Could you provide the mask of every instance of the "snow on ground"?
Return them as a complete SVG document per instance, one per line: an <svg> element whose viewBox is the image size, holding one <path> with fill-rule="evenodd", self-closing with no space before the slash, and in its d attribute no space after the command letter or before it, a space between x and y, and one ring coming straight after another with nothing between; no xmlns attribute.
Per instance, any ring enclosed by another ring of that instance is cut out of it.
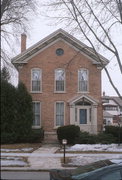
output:
<svg viewBox="0 0 122 180"><path fill-rule="evenodd" d="M1 154L2 159L1 164L3 166L26 166L28 165L25 161L24 163L24 158L28 158L29 166L35 169L42 169L63 168L61 164L61 158L63 158L63 153L56 153L58 149L58 147L47 147L43 146L36 150L31 153L29 152L24 152L20 151L16 152L15 150L13 153L13 149L3 149L2 153ZM120 146L119 146L116 144L105 145L97 144L93 145L87 144L77 144L75 145L70 147L66 146L66 158L67 156L70 160L69 164L71 165L75 165L80 166L78 165L83 165L97 161L105 159L109 159L116 163L122 162L122 145ZM88 154L88 151L94 151L97 153L93 153L89 152ZM103 153L99 153L99 151L103 151ZM83 151L85 153L80 153ZM64 149L60 150L63 151L63 150ZM77 151L77 153L74 152Z"/></svg>
<svg viewBox="0 0 122 180"><path fill-rule="evenodd" d="M81 165L85 165L91 163L101 160L109 159L110 160L115 163L122 163L122 155L118 154L120 155L114 154L86 154L88 155L84 154L86 155L82 154L84 155L78 155L74 157L72 157L70 158L70 162L69 164L77 165L77 166Z"/></svg>
<svg viewBox="0 0 122 180"><path fill-rule="evenodd" d="M6 149L2 148L1 151L2 152L19 152L23 151L27 152L28 151L32 151L34 149L32 148L27 148L15 149Z"/></svg>
<svg viewBox="0 0 122 180"><path fill-rule="evenodd" d="M27 164L28 163L24 162L22 158L14 157L1 157L1 166L26 166Z"/></svg>
<svg viewBox="0 0 122 180"><path fill-rule="evenodd" d="M25 161L15 160L1 160L1 166L26 166L28 164L24 162Z"/></svg>
<svg viewBox="0 0 122 180"><path fill-rule="evenodd" d="M110 145L104 144L77 144L75 145L70 147L65 150L68 151L96 151L100 152L98 151L113 152L122 152L122 146L118 146L117 144L108 144Z"/></svg>

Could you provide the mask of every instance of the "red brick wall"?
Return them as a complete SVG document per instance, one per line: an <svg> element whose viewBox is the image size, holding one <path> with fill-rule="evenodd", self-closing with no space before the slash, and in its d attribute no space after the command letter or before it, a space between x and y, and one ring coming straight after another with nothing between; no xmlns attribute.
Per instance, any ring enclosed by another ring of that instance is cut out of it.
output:
<svg viewBox="0 0 122 180"><path fill-rule="evenodd" d="M52 131L54 127L54 102L58 101L62 101L66 102L65 121L65 125L69 124L69 108L67 105L67 101L74 97L75 96L82 94L83 93L77 93L78 91L78 69L83 68L85 68L89 70L89 93L85 94L91 96L99 101L100 103L98 107L98 125L101 126L102 122L102 116L101 95L101 70L97 69L96 65L93 65L91 59L90 61L87 57L80 53L63 41L60 40L54 44L44 50L35 56L31 58L28 62L28 64L25 64L22 69L20 69L19 75L19 79L26 85L29 92L30 92L31 88L31 69L34 68L38 68L42 69L42 93L33 93L31 94L33 99L33 101L40 101L42 105L42 125L46 131ZM64 68L66 73L66 93L54 93L54 70L58 68ZM55 52L57 48L63 48L64 50L64 55L60 56L57 56ZM72 60L71 60L74 56L76 57ZM68 62L71 61L70 63Z"/></svg>

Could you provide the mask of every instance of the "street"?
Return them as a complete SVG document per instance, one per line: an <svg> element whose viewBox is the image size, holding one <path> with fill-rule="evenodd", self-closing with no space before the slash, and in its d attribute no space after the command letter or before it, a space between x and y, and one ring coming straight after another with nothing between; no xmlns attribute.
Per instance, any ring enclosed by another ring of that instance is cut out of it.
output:
<svg viewBox="0 0 122 180"><path fill-rule="evenodd" d="M29 172L25 171L1 171L1 180L49 180L49 173L47 172L42 172L36 171L32 172L31 170L31 172L27 171Z"/></svg>

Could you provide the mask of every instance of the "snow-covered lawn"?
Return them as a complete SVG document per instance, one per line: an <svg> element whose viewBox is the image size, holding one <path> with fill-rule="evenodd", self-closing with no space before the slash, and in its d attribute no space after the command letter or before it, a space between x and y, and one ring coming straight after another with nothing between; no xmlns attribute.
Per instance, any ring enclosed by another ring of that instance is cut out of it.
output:
<svg viewBox="0 0 122 180"><path fill-rule="evenodd" d="M27 160L28 156L32 153L28 153L30 152L34 149L32 148L19 148L15 149L11 148L12 149L6 148L2 148L1 151L1 166L17 166L21 167L24 166L28 166Z"/></svg>
<svg viewBox="0 0 122 180"><path fill-rule="evenodd" d="M70 160L71 161L67 164L72 165L77 165L75 166L90 164L88 163L96 162L96 161L108 159L115 163L119 163L121 162L122 164L122 155L118 154L120 155L114 154L86 154L88 155L84 154L86 155L82 154L84 155L76 155L75 157L71 157Z"/></svg>
<svg viewBox="0 0 122 180"><path fill-rule="evenodd" d="M102 151L107 152L122 152L122 145L120 146L119 146L116 144L107 144L109 145L103 144L77 144L75 145L70 147L65 150L70 152L74 151L72 152L76 151L80 152L78 151L84 151L82 152L86 151L84 152L88 151L92 151L93 153L93 151L97 152L95 151L100 152Z"/></svg>
<svg viewBox="0 0 122 180"><path fill-rule="evenodd" d="M44 146L37 149L37 150L33 152L28 150L32 150L30 146L30 148L3 148L1 150L1 166L18 166L16 167L29 166L35 168L45 169L56 168L63 168L61 164L61 158L63 158L63 147L59 152L58 147L46 147ZM105 159L109 159L118 163L118 162L122 162L122 145L118 146L117 144L104 145L98 144L90 145L92 144L77 144L75 145L70 147L66 146L66 156L69 160L69 165L76 165L76 166L88 164L97 161Z"/></svg>
<svg viewBox="0 0 122 180"><path fill-rule="evenodd" d="M33 150L33 148L27 148L13 149L7 149L3 148L2 147L1 152L29 152Z"/></svg>
<svg viewBox="0 0 122 180"><path fill-rule="evenodd" d="M29 164L26 162L25 161L22 157L8 157L4 156L2 157L1 158L1 166L20 166L18 167L22 166L26 166Z"/></svg>

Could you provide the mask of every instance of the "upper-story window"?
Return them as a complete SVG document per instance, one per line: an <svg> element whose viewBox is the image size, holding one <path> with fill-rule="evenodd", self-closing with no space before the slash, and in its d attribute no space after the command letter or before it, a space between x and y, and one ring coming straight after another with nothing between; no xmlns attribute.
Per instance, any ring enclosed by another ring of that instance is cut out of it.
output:
<svg viewBox="0 0 122 180"><path fill-rule="evenodd" d="M42 88L41 86L42 82L41 84L42 80L42 74L41 69L37 68L35 68L31 70L31 88L32 92L41 92Z"/></svg>
<svg viewBox="0 0 122 180"><path fill-rule="evenodd" d="M55 72L55 91L58 92L64 92L65 90L65 71L62 69L56 69Z"/></svg>
<svg viewBox="0 0 122 180"><path fill-rule="evenodd" d="M78 91L81 92L87 92L88 90L88 70L86 69L82 69L78 70Z"/></svg>

